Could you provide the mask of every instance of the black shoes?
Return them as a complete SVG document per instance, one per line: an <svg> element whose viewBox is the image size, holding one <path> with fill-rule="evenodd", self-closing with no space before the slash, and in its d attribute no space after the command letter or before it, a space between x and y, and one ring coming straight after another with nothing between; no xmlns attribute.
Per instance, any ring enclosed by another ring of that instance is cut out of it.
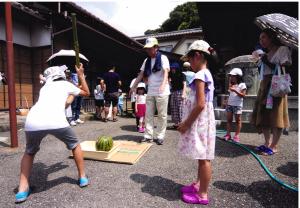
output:
<svg viewBox="0 0 300 208"><path fill-rule="evenodd" d="M157 139L156 141L157 145L162 145L164 141L163 139Z"/></svg>
<svg viewBox="0 0 300 208"><path fill-rule="evenodd" d="M151 142L152 139L147 138L143 137L140 141L141 143L144 142Z"/></svg>
<svg viewBox="0 0 300 208"><path fill-rule="evenodd" d="M154 142L158 145L162 145L164 141L163 139L154 139L153 142ZM144 142L150 142L153 140L148 138L143 137L140 141L141 143Z"/></svg>

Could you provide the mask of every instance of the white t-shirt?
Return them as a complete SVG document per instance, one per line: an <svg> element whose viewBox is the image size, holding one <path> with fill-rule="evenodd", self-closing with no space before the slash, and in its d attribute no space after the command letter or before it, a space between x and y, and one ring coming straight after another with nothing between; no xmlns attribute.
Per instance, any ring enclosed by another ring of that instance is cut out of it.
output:
<svg viewBox="0 0 300 208"><path fill-rule="evenodd" d="M288 64L292 64L291 52L288 47L284 46L280 46L269 61L274 64L278 64L281 65L286 63ZM270 68L265 64L264 65L264 73L262 74L267 75L272 74L272 72Z"/></svg>
<svg viewBox="0 0 300 208"><path fill-rule="evenodd" d="M230 94L228 100L228 105L234 106L238 106L243 107L243 98L237 95L237 93L230 91ZM237 85L232 86L239 92L241 92L243 90L247 89L246 85L245 83L241 83Z"/></svg>
<svg viewBox="0 0 300 208"><path fill-rule="evenodd" d="M167 82L165 86L165 88L163 92L159 93L159 88L163 81L164 76L164 72L166 69L168 73L170 69L169 61L168 59L165 55L161 55L162 69L159 71L154 73L152 72L150 76L148 78L148 88L147 95L152 96L157 96L170 95L170 87L167 79ZM156 58L151 58L151 69L152 69L155 63ZM145 64L147 59L145 59L140 69L142 71L144 71L145 67Z"/></svg>
<svg viewBox="0 0 300 208"><path fill-rule="evenodd" d="M136 98L136 103L139 104L146 104L146 95L137 95Z"/></svg>
<svg viewBox="0 0 300 208"><path fill-rule="evenodd" d="M104 94L103 90L100 85L97 85L94 91L94 95L96 100L103 100L104 98Z"/></svg>
<svg viewBox="0 0 300 208"><path fill-rule="evenodd" d="M25 131L34 131L43 130L64 128L70 126L66 119L65 110L65 105L68 95L72 94L76 96L80 94L80 89L73 84L67 81L55 81L53 82L47 82L41 89L39 94L39 98L36 104L32 107L27 116L25 124Z"/></svg>

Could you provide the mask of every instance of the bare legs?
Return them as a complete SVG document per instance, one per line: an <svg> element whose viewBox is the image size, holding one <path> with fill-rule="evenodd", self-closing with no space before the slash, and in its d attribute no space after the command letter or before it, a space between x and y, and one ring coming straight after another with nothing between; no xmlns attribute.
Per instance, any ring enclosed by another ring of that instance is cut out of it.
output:
<svg viewBox="0 0 300 208"><path fill-rule="evenodd" d="M272 152L276 152L278 151L278 147L277 147L282 131L282 129L280 128L273 128L272 133L273 133L273 137L272 142L270 146L270 148L274 151Z"/></svg>
<svg viewBox="0 0 300 208"><path fill-rule="evenodd" d="M78 176L79 178L84 177L85 177L84 167L84 163L83 156L80 144L79 144L72 150L73 156L74 154L74 158L78 171Z"/></svg>
<svg viewBox="0 0 300 208"><path fill-rule="evenodd" d="M28 190L29 186L29 179L32 167L33 162L35 155L31 155L26 153L25 152L21 161L21 168L20 179L19 188L19 192L23 192Z"/></svg>
<svg viewBox="0 0 300 208"><path fill-rule="evenodd" d="M227 131L226 135L230 135L231 131L231 129L233 118L233 114L231 112L227 112L227 122L226 127L227 125Z"/></svg>
<svg viewBox="0 0 300 208"><path fill-rule="evenodd" d="M236 125L236 131L235 135L238 136L240 133L242 127L241 114L237 114L235 115Z"/></svg>
<svg viewBox="0 0 300 208"><path fill-rule="evenodd" d="M269 147L271 138L271 135L270 128L262 128L263 136L264 134L265 144L263 144L267 147Z"/></svg>
<svg viewBox="0 0 300 208"><path fill-rule="evenodd" d="M263 132L265 141L265 146L270 148L274 151L272 152L276 152L278 151L278 147L277 147L280 137L282 133L282 129L280 128L275 128L277 127L273 128L272 129L272 134L273 136L271 140L271 129L269 128L263 128Z"/></svg>
<svg viewBox="0 0 300 208"><path fill-rule="evenodd" d="M113 120L116 119L117 114L118 110L117 106L115 107L113 107L112 114Z"/></svg>
<svg viewBox="0 0 300 208"><path fill-rule="evenodd" d="M29 184L29 179L33 163L35 155L24 153L21 163L20 183L19 184L19 192L23 192L28 190ZM84 164L83 157L80 145L79 143L72 151L74 156L74 158L78 171L78 177L84 177L85 175L84 168Z"/></svg>
<svg viewBox="0 0 300 208"><path fill-rule="evenodd" d="M210 181L212 176L211 171L211 162L208 160L198 160L198 176L197 180L196 185L198 188L200 186L199 193L199 195L202 197L200 198L207 199L208 197L208 190ZM200 185L201 184L201 187Z"/></svg>

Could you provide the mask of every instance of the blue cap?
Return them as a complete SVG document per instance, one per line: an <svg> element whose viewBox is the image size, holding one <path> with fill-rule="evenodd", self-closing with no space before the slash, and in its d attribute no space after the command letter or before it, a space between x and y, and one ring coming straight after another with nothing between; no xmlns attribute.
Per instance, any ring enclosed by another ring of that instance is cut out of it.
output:
<svg viewBox="0 0 300 208"><path fill-rule="evenodd" d="M176 62L170 64L170 68L171 68L179 69L179 64Z"/></svg>

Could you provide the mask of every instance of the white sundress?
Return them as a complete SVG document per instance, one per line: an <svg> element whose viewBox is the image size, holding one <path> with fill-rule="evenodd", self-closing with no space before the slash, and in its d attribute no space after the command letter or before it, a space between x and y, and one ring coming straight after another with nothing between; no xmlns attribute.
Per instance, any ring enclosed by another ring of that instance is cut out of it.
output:
<svg viewBox="0 0 300 208"><path fill-rule="evenodd" d="M185 133L180 135L180 137L178 145L178 149L181 154L187 157L192 159L205 160L210 160L214 159L215 148L216 132L215 120L213 104L214 83L210 71L207 69L202 69L194 75L194 77L188 87L187 98L184 102L183 107L183 121L188 117L196 103L196 92L195 85L193 80L198 79L202 80L206 83L206 87L205 91L206 101L205 107L202 111L189 129Z"/></svg>

